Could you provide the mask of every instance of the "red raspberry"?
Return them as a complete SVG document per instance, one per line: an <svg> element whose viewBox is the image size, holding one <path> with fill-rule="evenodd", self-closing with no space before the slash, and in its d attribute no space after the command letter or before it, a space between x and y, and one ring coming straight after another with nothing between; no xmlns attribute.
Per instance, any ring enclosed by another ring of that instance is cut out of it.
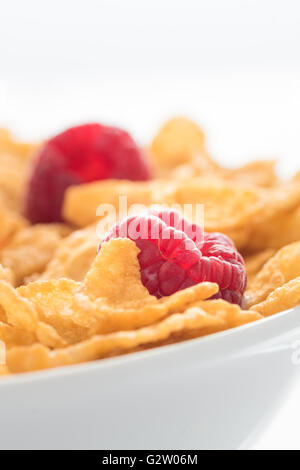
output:
<svg viewBox="0 0 300 470"><path fill-rule="evenodd" d="M144 156L131 137L127 132L116 128L101 125L96 123L83 125L71 128L52 138L43 146L38 155L30 178L26 196L25 211L27 218L33 223L44 223L62 220L61 211L64 194L68 186L110 178L117 179L127 179L135 181L150 179L151 173Z"/></svg>
<svg viewBox="0 0 300 470"><path fill-rule="evenodd" d="M232 303L241 304L247 281L247 276L242 256L238 253L230 239L222 234L205 234L200 227L196 227L192 224L184 225L184 220L177 212L165 210L155 210L151 209L147 212L125 219L114 226L104 241L108 241L112 238L129 238L134 241L140 250L138 257L141 271L141 280L150 293L158 298L170 295L177 291L204 281L216 282L219 286L219 291L215 298L222 298ZM180 226L186 228L186 232L176 229ZM194 239L188 236L188 232ZM197 236L193 236L196 232Z"/></svg>

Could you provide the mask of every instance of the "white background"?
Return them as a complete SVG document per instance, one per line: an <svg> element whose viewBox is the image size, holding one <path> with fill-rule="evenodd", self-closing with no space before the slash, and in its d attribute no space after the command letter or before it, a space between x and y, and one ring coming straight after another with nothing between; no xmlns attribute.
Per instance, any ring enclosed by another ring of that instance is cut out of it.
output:
<svg viewBox="0 0 300 470"><path fill-rule="evenodd" d="M112 0L53 0L46 2L35 0L0 0L0 125L8 126L25 138L43 138L73 123L96 120L127 127L141 143L146 144L166 118L175 114L185 114L197 120L207 132L209 149L217 159L227 165L237 165L254 157L281 158L279 170L283 176L300 167L300 2L296 0ZM300 448L300 439L297 425L300 418L300 383L290 400L285 402L279 416L258 444L257 448Z"/></svg>

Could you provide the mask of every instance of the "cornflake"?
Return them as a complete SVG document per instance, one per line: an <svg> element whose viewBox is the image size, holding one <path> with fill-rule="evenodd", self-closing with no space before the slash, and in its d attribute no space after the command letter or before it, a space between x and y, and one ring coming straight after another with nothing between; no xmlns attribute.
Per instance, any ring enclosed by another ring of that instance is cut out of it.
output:
<svg viewBox="0 0 300 470"><path fill-rule="evenodd" d="M266 299L269 294L279 287L300 276L300 241L287 246L278 251L263 267L258 273L251 283L246 293L247 306L252 306Z"/></svg>
<svg viewBox="0 0 300 470"><path fill-rule="evenodd" d="M66 226L62 224L51 224L51 226L44 224L25 227L19 230L13 235L0 252L0 261L4 267L9 268L14 274L14 278L17 285L24 283L27 277L37 273L43 272L46 266L53 256L61 241L64 237L70 233L70 229Z"/></svg>
<svg viewBox="0 0 300 470"><path fill-rule="evenodd" d="M254 306L253 310L258 312L265 317L269 316L294 307L300 304L300 276L288 282L279 287L272 291L264 301Z"/></svg>

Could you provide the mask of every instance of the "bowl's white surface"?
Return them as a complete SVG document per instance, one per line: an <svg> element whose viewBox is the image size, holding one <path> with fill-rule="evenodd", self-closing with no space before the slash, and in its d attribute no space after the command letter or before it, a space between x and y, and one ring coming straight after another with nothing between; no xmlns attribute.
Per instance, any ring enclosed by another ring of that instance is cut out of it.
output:
<svg viewBox="0 0 300 470"><path fill-rule="evenodd" d="M23 375L5 379L0 381L0 449L34 448L67 449L228 449L245 447L256 438L258 432L277 409L297 372L297 367L292 363L293 345L300 337L300 307L264 320L203 338L111 359L65 368Z"/></svg>

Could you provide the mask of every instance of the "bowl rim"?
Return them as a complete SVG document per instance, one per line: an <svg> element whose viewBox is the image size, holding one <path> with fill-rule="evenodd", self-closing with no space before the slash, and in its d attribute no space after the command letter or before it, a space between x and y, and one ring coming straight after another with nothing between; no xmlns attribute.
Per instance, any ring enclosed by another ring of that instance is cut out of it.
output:
<svg viewBox="0 0 300 470"><path fill-rule="evenodd" d="M277 336L292 330L296 327L300 327L300 305L270 316L242 325L201 337L195 338L172 344L159 346L146 350L126 353L122 355L54 368L4 376L0 378L0 391L7 386L12 386L17 387L21 385L33 383L83 375L93 372L100 372L106 369L115 369L121 366L159 357L161 356L165 357L177 353L177 355L194 348L203 349L212 345L230 341L232 338L238 341L232 341L232 346L231 351L226 350L220 356L220 349L213 359L223 360L225 355L240 353L244 349L244 344L240 345L240 340L245 338L250 332L254 337L256 329L261 335L258 335L259 341L246 345L255 349L256 344L265 340L271 340ZM210 362L211 358L203 355L204 362ZM275 329L275 335L271 334Z"/></svg>

